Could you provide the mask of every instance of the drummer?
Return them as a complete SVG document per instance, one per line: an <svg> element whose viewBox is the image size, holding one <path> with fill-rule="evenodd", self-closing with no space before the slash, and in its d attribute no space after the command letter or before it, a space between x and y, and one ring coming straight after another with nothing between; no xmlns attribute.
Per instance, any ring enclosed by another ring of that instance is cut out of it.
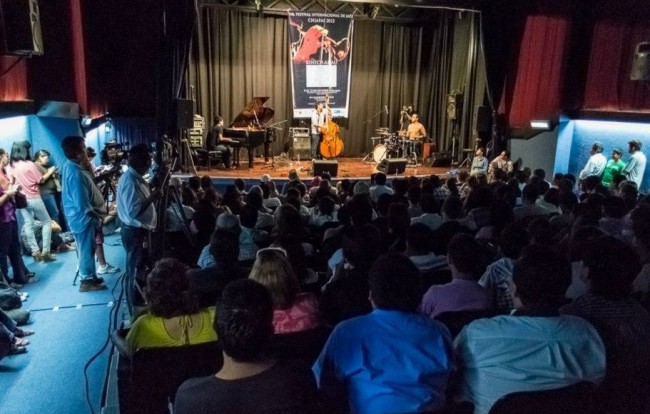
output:
<svg viewBox="0 0 650 414"><path fill-rule="evenodd" d="M410 123L408 126L406 131L402 131L400 135L405 137L414 142L414 149L418 156L421 156L422 152L423 141L426 136L426 131L423 125L419 121L419 117L417 113L413 113L410 118Z"/></svg>

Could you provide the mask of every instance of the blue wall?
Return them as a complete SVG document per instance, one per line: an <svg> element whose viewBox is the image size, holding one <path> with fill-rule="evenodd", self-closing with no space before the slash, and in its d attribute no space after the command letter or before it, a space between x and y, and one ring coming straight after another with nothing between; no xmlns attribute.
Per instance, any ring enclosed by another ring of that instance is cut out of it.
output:
<svg viewBox="0 0 650 414"><path fill-rule="evenodd" d="M610 159L613 148L619 148L623 150L623 160L627 161L629 157L627 142L633 139L637 139L643 143L642 152L650 159L650 124L643 123L579 120L561 122L559 129L554 172L571 173L577 176L588 160L591 145L595 142L600 142L604 147L604 154ZM650 165L646 170L641 188L645 193L650 189Z"/></svg>
<svg viewBox="0 0 650 414"><path fill-rule="evenodd" d="M32 156L36 151L44 149L50 152L53 164L60 166L66 161L60 145L61 141L68 135L81 135L79 124L76 119L70 119L54 117L42 117L31 115L0 119L0 147L10 152L14 141L27 140L32 143ZM88 132L86 138L86 145L94 148L98 154L94 161L96 165L100 164L99 153L107 140L114 139L113 134L114 130L106 131L105 124L100 127Z"/></svg>

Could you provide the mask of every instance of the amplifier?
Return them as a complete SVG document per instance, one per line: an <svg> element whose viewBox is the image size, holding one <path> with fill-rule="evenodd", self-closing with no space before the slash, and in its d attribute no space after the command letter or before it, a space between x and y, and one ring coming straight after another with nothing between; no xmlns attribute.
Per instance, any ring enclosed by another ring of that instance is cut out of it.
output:
<svg viewBox="0 0 650 414"><path fill-rule="evenodd" d="M289 128L290 133L291 137L310 137L310 132L309 128L306 128L297 127L293 128Z"/></svg>

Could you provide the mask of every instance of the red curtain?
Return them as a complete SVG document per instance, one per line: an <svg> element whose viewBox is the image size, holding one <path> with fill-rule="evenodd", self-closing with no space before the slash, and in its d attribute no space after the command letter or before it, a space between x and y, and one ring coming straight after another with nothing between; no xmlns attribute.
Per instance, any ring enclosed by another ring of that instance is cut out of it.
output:
<svg viewBox="0 0 650 414"><path fill-rule="evenodd" d="M70 16L70 32L72 55L72 67L74 74L74 87L75 97L80 106L81 113L89 114L87 85L86 66L85 56L84 37L83 33L84 29L81 6L80 0L69 0ZM90 114L92 116L98 116L102 114Z"/></svg>
<svg viewBox="0 0 650 414"><path fill-rule="evenodd" d="M650 112L650 90L647 83L630 80L630 76L636 44L643 41L650 41L650 24L643 22L632 24L619 21L602 21L596 23L593 31L591 51L585 89L584 108L593 110L616 111Z"/></svg>
<svg viewBox="0 0 650 414"><path fill-rule="evenodd" d="M565 62L568 50L570 26L569 18L562 16L529 15L526 19L525 28L520 46L518 62L512 97L505 100L509 112L508 119L510 127L528 127L530 119L551 117L557 114L562 102L562 87ZM508 100L511 104L507 105Z"/></svg>
<svg viewBox="0 0 650 414"><path fill-rule="evenodd" d="M27 67L24 59L18 62L19 56L0 56L0 74L4 75L0 77L0 101L12 101L28 99Z"/></svg>

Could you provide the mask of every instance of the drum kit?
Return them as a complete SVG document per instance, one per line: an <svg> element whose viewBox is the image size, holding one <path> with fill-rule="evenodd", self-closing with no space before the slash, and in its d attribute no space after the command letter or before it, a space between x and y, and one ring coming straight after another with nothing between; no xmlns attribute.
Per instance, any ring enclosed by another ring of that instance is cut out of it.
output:
<svg viewBox="0 0 650 414"><path fill-rule="evenodd" d="M415 148L416 141L410 140L397 133L391 133L388 127L384 127L375 129L375 136L372 137L373 149L367 158L371 157L374 162L379 163L386 158L406 158L409 164L417 164L417 154Z"/></svg>

